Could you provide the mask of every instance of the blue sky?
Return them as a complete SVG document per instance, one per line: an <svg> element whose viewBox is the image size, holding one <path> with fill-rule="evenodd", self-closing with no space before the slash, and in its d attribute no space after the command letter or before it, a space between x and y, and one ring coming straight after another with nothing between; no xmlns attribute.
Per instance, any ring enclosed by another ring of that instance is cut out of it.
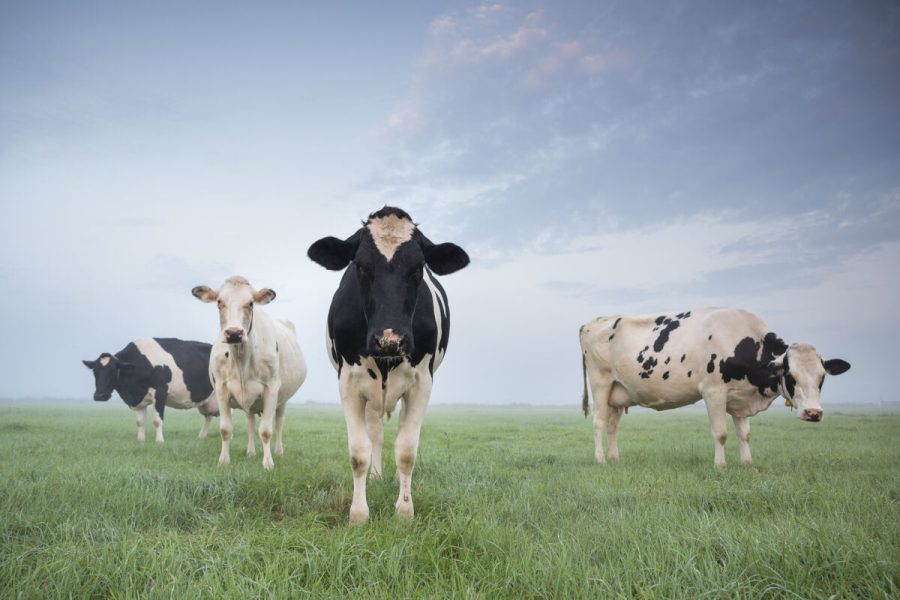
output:
<svg viewBox="0 0 900 600"><path fill-rule="evenodd" d="M281 3L0 3L0 303L7 337L0 351L1 396L89 397L93 382L78 360L122 348L131 337L151 335L211 340L217 331L216 311L190 297L190 289L238 273L279 293L269 312L295 321L311 370L298 400L337 401L336 379L324 353L324 319L338 278L305 258L307 245L325 235L348 236L368 213L388 203L406 208L434 241L456 241L472 255L472 267L444 279L454 319L448 358L438 373L432 402L580 404L581 370L576 333L580 324L600 314L676 311L706 305L735 305L753 310L787 340L813 342L825 356L850 360L854 369L825 385L824 402L897 400L891 377L900 330L900 7L894 2L589 2Z"/></svg>

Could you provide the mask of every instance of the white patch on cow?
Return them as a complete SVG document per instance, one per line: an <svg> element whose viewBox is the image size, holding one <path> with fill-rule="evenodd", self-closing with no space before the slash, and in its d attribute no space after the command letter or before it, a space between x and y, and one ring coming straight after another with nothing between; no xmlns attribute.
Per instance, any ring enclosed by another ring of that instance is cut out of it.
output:
<svg viewBox="0 0 900 600"><path fill-rule="evenodd" d="M433 372L437 370L443 359L444 353L441 349L440 351L443 331L443 315L447 312L443 302L442 296L434 283L432 273L426 269L426 275L424 278L425 282L431 293L437 332L434 354Z"/></svg>
<svg viewBox="0 0 900 600"><path fill-rule="evenodd" d="M109 356L104 356L100 358L100 363L102 366L106 366L110 363L111 359Z"/></svg>
<svg viewBox="0 0 900 600"><path fill-rule="evenodd" d="M410 220L393 215L389 215L373 219L366 225L379 252L390 262L400 245L410 240L416 227Z"/></svg>

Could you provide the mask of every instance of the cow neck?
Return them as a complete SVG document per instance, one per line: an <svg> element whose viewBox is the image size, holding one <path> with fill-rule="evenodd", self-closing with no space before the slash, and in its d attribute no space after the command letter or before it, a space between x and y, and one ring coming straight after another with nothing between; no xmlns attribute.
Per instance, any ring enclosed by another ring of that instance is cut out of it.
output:
<svg viewBox="0 0 900 600"><path fill-rule="evenodd" d="M791 409L793 411L795 407L793 400L793 396L789 393L787 384L786 383L786 376L788 375L789 365L786 352L782 362L783 366L782 373L780 378L781 390L787 404Z"/></svg>

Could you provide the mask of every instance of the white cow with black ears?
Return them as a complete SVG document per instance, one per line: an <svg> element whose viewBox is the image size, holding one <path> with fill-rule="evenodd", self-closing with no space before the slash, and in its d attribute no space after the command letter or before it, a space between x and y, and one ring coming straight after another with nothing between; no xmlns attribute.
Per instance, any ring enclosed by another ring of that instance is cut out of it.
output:
<svg viewBox="0 0 900 600"><path fill-rule="evenodd" d="M820 404L820 392L826 374L838 375L850 369L850 364L840 359L823 360L810 344L786 344L755 315L737 308L701 308L675 314L601 317L582 325L580 335L585 381L582 410L588 415L588 382L594 399L595 458L600 464L605 461L602 437L605 428L610 460L618 459L617 430L622 411L636 405L661 410L676 408L704 400L709 416L715 451L714 465L719 468L725 468L726 413L731 415L740 441L741 463L751 465L749 418L766 409L779 394L794 403L802 420L818 423L824 414Z"/></svg>
<svg viewBox="0 0 900 600"><path fill-rule="evenodd" d="M270 444L273 428L273 416L276 444L275 455L283 456L282 430L286 403L301 386L306 377L307 367L296 338L295 328L290 321L274 319L256 305L265 305L275 299L275 291L265 288L255 291L245 277L233 276L227 279L217 291L205 286L193 287L192 294L203 302L217 302L220 321L220 333L213 345L209 369L220 412L220 431L222 442L219 464L230 463L229 445L233 429L231 409L238 408L246 411L250 438L247 451L248 457L256 453L252 439L253 414L261 414L259 433L264 453L262 465L267 471L274 467Z"/></svg>

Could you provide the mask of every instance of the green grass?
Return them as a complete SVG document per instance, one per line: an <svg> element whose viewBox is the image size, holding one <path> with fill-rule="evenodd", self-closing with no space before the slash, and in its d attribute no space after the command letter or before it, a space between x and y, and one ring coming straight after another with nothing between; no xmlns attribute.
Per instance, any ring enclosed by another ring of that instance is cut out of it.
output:
<svg viewBox="0 0 900 600"><path fill-rule="evenodd" d="M821 425L804 424L778 407L752 420L755 469L740 467L733 431L728 446L729 469L719 473L712 467L712 444L704 412L639 413L622 418L619 464L594 465L591 425L573 404L572 410L432 410L426 420L412 488L417 518L410 525L392 516L397 489L392 477L368 483L371 523L350 527L347 516L352 486L340 409L290 407L285 430L286 455L271 474L243 455L243 419L237 418L231 466L217 467L219 437L196 440L200 416L169 410L165 445L137 444L132 416L121 406L49 408L0 407L0 597L228 598L281 597L682 598L898 598L900 590L900 415L830 413ZM385 472L390 474L395 420L388 423Z"/></svg>

